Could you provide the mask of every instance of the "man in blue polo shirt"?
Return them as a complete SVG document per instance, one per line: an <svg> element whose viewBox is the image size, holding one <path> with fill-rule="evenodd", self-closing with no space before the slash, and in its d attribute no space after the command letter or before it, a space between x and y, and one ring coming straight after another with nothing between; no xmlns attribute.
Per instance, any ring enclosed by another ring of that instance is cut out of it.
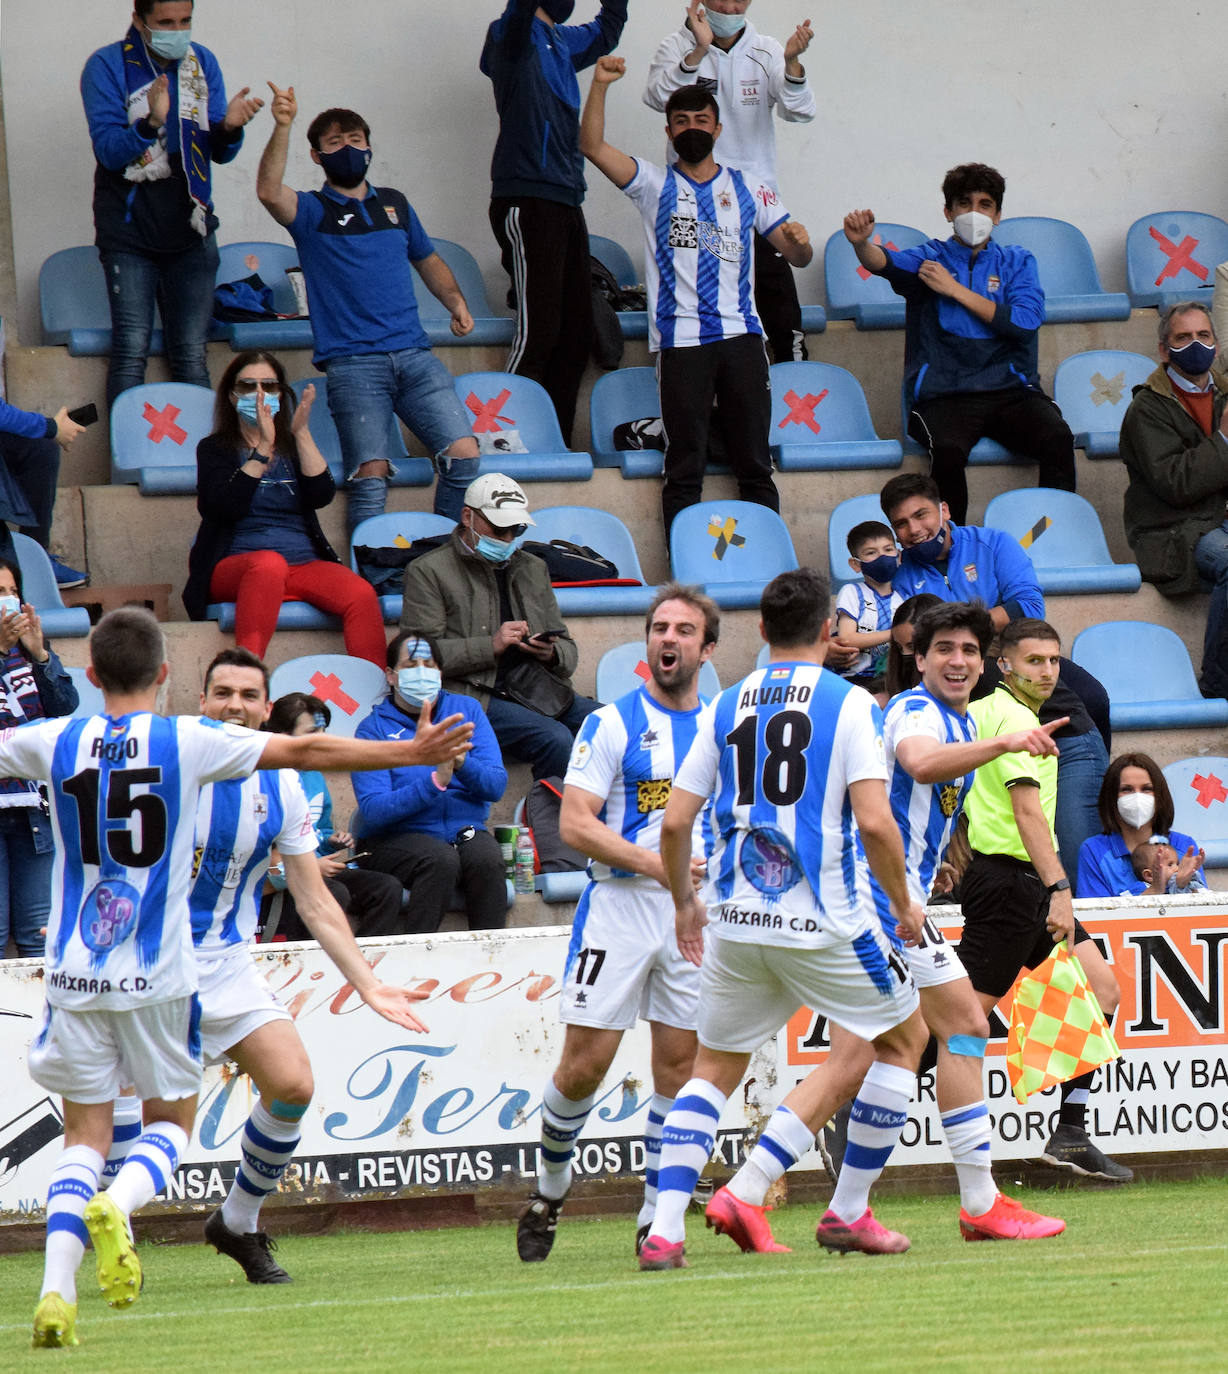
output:
<svg viewBox="0 0 1228 1374"><path fill-rule="evenodd" d="M479 449L447 369L433 356L418 315L411 265L451 314L452 334L463 338L474 326L461 290L402 192L368 185L366 175L371 158L369 126L361 116L348 109L327 109L313 120L307 131L312 160L324 170L325 184L320 191L298 192L283 184L291 127L298 111L293 87L282 90L271 82L274 129L260 162L256 191L264 207L294 238L307 288L315 343L314 364L327 375L329 406L339 434L349 490L348 528L383 511L391 467L387 440L394 411L434 454L438 475L434 511L458 520L466 487L477 477Z"/></svg>

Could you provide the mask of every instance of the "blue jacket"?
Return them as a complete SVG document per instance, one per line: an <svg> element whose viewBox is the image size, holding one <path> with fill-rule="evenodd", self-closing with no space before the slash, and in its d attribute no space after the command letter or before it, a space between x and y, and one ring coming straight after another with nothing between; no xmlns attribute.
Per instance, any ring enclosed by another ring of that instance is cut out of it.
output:
<svg viewBox="0 0 1228 1374"><path fill-rule="evenodd" d="M1080 847L1075 895L1080 898L1109 897L1141 894L1148 885L1134 875L1130 852L1121 833L1091 835ZM1169 831L1167 838L1180 858L1184 858L1189 848L1199 849L1197 842L1187 835L1174 829ZM1205 875L1201 867L1197 876L1205 885Z"/></svg>
<svg viewBox="0 0 1228 1374"><path fill-rule="evenodd" d="M892 588L906 598L924 592L936 595L945 601L981 600L989 608L1002 605L1011 619L1026 617L1044 618L1044 601L1031 560L1016 540L1004 532L984 527L951 525L951 546L946 564L926 565L911 560L907 548L902 551L900 566L892 582Z"/></svg>
<svg viewBox="0 0 1228 1374"><path fill-rule="evenodd" d="M1039 389L1036 334L1045 318L1044 299L1033 254L1019 246L1000 246L990 239L973 258L973 251L954 237L947 240L932 239L917 248L885 251L889 263L878 272L906 302L905 395L908 404L940 395L996 390L1019 386ZM994 319L987 325L953 299L935 293L917 278L918 267L927 260L940 262L964 286L996 302Z"/></svg>
<svg viewBox="0 0 1228 1374"><path fill-rule="evenodd" d="M407 832L428 834L450 843L464 826L485 827L491 804L502 796L507 786L507 774L495 735L479 703L470 697L441 692L431 712L436 721L458 712L474 724L473 745L462 768L455 773L447 788L441 792L433 780L433 768L428 765L351 774L354 790L362 815L362 838L371 839L387 834ZM356 738L381 740L410 739L416 734L417 718L401 711L389 697L378 703L357 728Z"/></svg>
<svg viewBox="0 0 1228 1374"><path fill-rule="evenodd" d="M491 163L493 197L535 197L573 206L581 205L585 194L584 161L579 149L580 92L575 73L593 64L617 45L627 18L627 0L602 0L598 18L586 24L552 26L534 16L538 0L508 0L503 15L489 26L479 68L492 81L500 128Z"/></svg>
<svg viewBox="0 0 1228 1374"><path fill-rule="evenodd" d="M26 438L54 438L57 428L53 418L20 409L0 398L0 434L7 433Z"/></svg>

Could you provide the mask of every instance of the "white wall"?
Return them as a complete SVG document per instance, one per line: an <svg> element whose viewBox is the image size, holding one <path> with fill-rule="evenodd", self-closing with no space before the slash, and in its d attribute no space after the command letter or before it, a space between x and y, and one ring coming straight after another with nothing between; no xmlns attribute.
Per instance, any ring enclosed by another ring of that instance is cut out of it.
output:
<svg viewBox="0 0 1228 1374"><path fill-rule="evenodd" d="M1007 176L1006 214L1050 214L1075 221L1090 238L1106 288L1124 288L1124 233L1133 219L1162 207L1228 212L1222 169L1226 101L1211 7L1126 0L1023 0L991 7L883 0L820 8L804 0L755 0L751 13L760 30L782 38L809 13L819 33L805 60L821 110L811 126L778 126L783 199L820 244L855 204L938 233L941 174L959 160L992 161ZM331 0L198 0L195 32L219 57L229 88L295 83L304 125L313 113L333 103L358 108L373 126L374 178L405 190L431 232L460 241L478 256L491 287L504 288L486 212L494 118L489 85L476 68L483 35L503 0L364 0L351 8ZM130 14L123 0L4 0L0 41L22 343L38 342L37 272L50 251L92 241L92 158L78 92L79 71L90 51L122 36ZM639 102L642 79L657 42L686 12L682 0L634 0L620 50L631 72L610 100L609 137L630 151L660 156L662 119ZM221 241L281 236L254 198L254 170L269 127L267 110L254 120L237 160L213 173ZM588 207L589 228L638 246L638 219L619 193L594 176ZM300 135L286 179L302 188L317 183ZM822 299L820 266L802 277L803 299ZM594 0L579 0L578 19L594 13Z"/></svg>

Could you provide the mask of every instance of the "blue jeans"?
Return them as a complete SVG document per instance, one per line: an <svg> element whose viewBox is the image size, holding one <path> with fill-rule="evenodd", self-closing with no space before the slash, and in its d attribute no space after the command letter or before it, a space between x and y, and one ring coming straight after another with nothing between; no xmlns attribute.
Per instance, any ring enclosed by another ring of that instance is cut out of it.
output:
<svg viewBox="0 0 1228 1374"><path fill-rule="evenodd" d="M534 779L556 776L563 777L566 773L574 737L585 717L600 705L594 700L577 695L568 710L558 720L514 702L492 696L484 709L503 754L530 765Z"/></svg>
<svg viewBox="0 0 1228 1374"><path fill-rule="evenodd" d="M48 920L54 851L49 820L39 807L0 808L0 958L11 934L20 957L42 957L46 941L40 932Z"/></svg>
<svg viewBox="0 0 1228 1374"><path fill-rule="evenodd" d="M1073 881L1078 871L1078 858L1081 845L1090 836L1101 833L1103 828L1097 808L1098 795L1109 760L1103 739L1098 729L1093 728L1084 734L1059 740L1055 825L1059 854L1065 873Z"/></svg>
<svg viewBox="0 0 1228 1374"><path fill-rule="evenodd" d="M106 279L112 326L112 346L108 369L107 398L109 406L122 391L143 383L153 328L155 301L161 311L166 353L172 380L211 388L206 361L206 340L212 315L219 254L213 234L200 242L199 246L179 254L155 258L133 253L109 251L100 253Z"/></svg>
<svg viewBox="0 0 1228 1374"><path fill-rule="evenodd" d="M333 358L325 362L329 407L338 432L344 468L349 482L348 526L351 532L360 521L384 511L387 482L384 478L353 478L353 473L363 463L382 459L390 464L389 437L394 413L422 442L433 455L438 476L434 505L435 512L458 521L466 487L478 476L478 458L448 458L445 451L458 440L472 435L470 417L456 395L451 375L427 348Z"/></svg>
<svg viewBox="0 0 1228 1374"><path fill-rule="evenodd" d="M1218 527L1199 538L1194 551L1196 567L1201 576L1212 585L1204 643L1202 667L1199 686L1205 697L1228 697L1228 519Z"/></svg>

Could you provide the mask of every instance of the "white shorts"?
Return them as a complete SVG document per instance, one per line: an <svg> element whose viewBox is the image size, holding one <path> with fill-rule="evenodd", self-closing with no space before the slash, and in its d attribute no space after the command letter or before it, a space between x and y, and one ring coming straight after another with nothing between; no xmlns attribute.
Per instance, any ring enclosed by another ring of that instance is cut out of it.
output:
<svg viewBox="0 0 1228 1374"><path fill-rule="evenodd" d="M111 1102L130 1084L140 1098L176 1101L197 1095L201 1085L200 1007L196 994L126 1011L71 1010L46 1005L42 1029L30 1047L28 1057L29 1073L37 1084L70 1101L86 1105Z"/></svg>
<svg viewBox="0 0 1228 1374"><path fill-rule="evenodd" d="M199 995L201 1004L201 1039L204 1063L211 1064L228 1059L227 1052L260 1027L273 1021L291 1019L288 1011L278 1000L264 977L258 970L247 945L237 945L220 957L206 959L198 958Z"/></svg>
<svg viewBox="0 0 1228 1374"><path fill-rule="evenodd" d="M928 917L924 924L923 943L916 946L904 946L903 951L914 980L919 989L935 987L967 977L967 973L954 948Z"/></svg>
<svg viewBox="0 0 1228 1374"><path fill-rule="evenodd" d="M673 899L668 892L656 885L616 879L588 883L577 907L566 962L559 1014L562 1023L625 1031L635 1025L637 1018L687 1030L696 1028L700 972L680 955L676 942Z"/></svg>
<svg viewBox="0 0 1228 1374"><path fill-rule="evenodd" d="M919 1004L917 989L904 961L874 925L855 941L842 941L817 949L765 945L725 939L710 934L704 953L700 991L699 1040L704 1047L727 1053L752 1053L784 1026L801 1005L809 1007L869 1042L909 1017Z"/></svg>

